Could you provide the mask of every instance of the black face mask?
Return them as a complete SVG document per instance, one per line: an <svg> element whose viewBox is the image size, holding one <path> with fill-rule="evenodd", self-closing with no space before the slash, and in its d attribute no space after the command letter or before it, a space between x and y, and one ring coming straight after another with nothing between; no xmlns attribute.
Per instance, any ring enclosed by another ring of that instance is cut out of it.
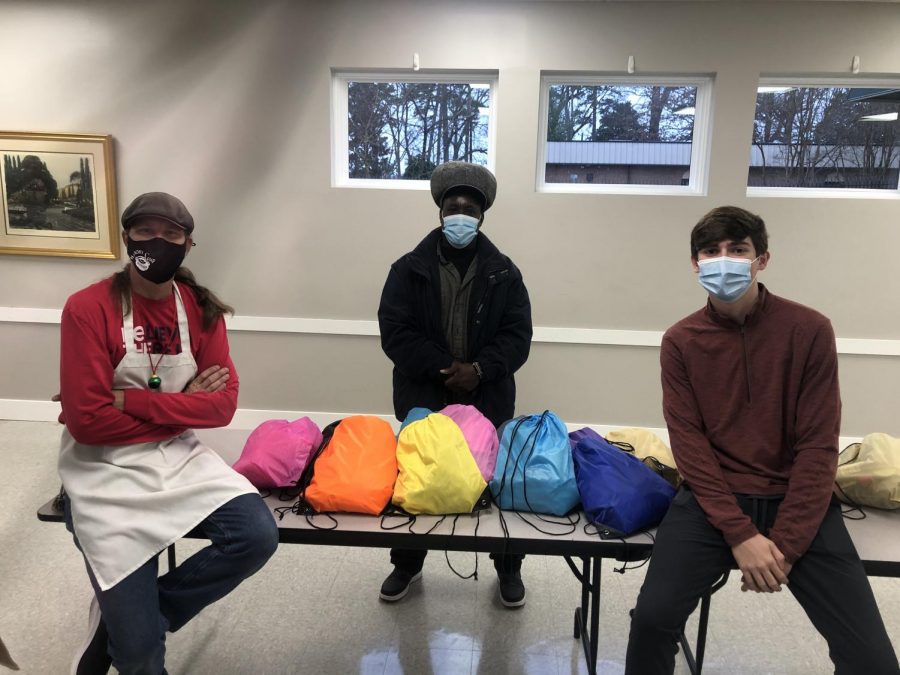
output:
<svg viewBox="0 0 900 675"><path fill-rule="evenodd" d="M156 238L145 241L134 241L129 237L127 241L127 251L134 267L142 277L155 284L160 284L172 279L186 256L186 244L177 244L169 242L161 238Z"/></svg>

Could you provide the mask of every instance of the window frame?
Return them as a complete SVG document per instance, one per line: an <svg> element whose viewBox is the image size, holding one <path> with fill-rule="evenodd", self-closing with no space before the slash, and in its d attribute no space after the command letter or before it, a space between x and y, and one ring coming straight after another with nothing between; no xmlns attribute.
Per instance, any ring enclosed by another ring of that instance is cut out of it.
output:
<svg viewBox="0 0 900 675"><path fill-rule="evenodd" d="M712 133L712 97L714 82L714 75L655 75L649 74L633 75L542 71L540 81L540 97L536 178L536 192L543 193L641 195L690 196L707 196L708 186ZM592 183L579 184L567 183L549 183L545 181L547 146L547 130L549 110L550 86L573 84L592 86L601 85L692 86L697 88L691 149L691 162L688 185L651 185Z"/></svg>
<svg viewBox="0 0 900 675"><path fill-rule="evenodd" d="M765 187L745 185L747 198L807 198L848 199L879 199L896 200L900 199L900 179L898 179L898 187L892 190L868 188L841 188ZM760 75L756 89L767 86L805 88L900 88L900 79L889 79L862 78L850 76L844 77L804 76L772 76ZM750 164L749 156L753 147L751 126L750 131L750 140L746 169L749 176ZM754 114L753 119L755 123L756 97L754 97Z"/></svg>
<svg viewBox="0 0 900 675"><path fill-rule="evenodd" d="M430 190L430 180L351 178L349 172L348 86L350 81L375 83L392 82L424 82L446 84L487 84L490 89L490 104L488 116L487 157L486 168L495 173L496 153L496 137L499 72L495 70L469 70L435 69L414 71L391 69L367 70L332 69L331 106L331 186L339 188L387 189L412 190Z"/></svg>

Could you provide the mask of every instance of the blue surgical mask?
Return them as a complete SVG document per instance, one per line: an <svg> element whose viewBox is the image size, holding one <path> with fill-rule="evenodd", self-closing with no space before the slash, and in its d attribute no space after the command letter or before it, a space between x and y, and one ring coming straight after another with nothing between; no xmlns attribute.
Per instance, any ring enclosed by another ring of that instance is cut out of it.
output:
<svg viewBox="0 0 900 675"><path fill-rule="evenodd" d="M462 249L469 245L474 239L478 230L479 219L463 214L446 215L442 220L442 231L448 242L453 248Z"/></svg>
<svg viewBox="0 0 900 675"><path fill-rule="evenodd" d="M753 280L751 272L752 263L759 259L750 260L725 256L720 257L698 260L699 274L698 280L702 287L713 296L726 303L733 303L742 297L750 287Z"/></svg>

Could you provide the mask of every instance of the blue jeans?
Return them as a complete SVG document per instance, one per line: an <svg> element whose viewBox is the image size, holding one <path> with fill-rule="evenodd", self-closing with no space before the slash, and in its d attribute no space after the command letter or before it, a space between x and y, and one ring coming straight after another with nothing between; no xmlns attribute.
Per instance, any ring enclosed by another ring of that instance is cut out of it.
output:
<svg viewBox="0 0 900 675"><path fill-rule="evenodd" d="M108 650L113 664L122 675L158 675L165 672L165 631L176 632L204 608L225 596L264 565L277 548L278 534L274 519L258 494L245 494L230 500L201 522L197 528L212 542L171 571L158 578L158 556L154 556L134 572L110 589L101 591L86 560L86 566L109 636ZM80 545L74 535L68 498L65 502L66 525L80 550Z"/></svg>

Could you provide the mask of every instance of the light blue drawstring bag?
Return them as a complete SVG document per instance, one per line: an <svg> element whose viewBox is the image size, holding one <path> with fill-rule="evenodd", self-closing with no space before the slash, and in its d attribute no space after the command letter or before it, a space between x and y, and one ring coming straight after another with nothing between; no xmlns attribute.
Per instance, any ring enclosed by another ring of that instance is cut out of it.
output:
<svg viewBox="0 0 900 675"><path fill-rule="evenodd" d="M423 407L415 407L410 409L398 432L398 439L400 434L406 427L414 422L427 418L432 412L430 409Z"/></svg>
<svg viewBox="0 0 900 675"><path fill-rule="evenodd" d="M548 514L562 516L573 510L580 501L574 470L573 458L565 425L553 412L545 411L545 413L518 417L503 424L499 429L500 443L495 471L490 487L494 499L501 509Z"/></svg>

